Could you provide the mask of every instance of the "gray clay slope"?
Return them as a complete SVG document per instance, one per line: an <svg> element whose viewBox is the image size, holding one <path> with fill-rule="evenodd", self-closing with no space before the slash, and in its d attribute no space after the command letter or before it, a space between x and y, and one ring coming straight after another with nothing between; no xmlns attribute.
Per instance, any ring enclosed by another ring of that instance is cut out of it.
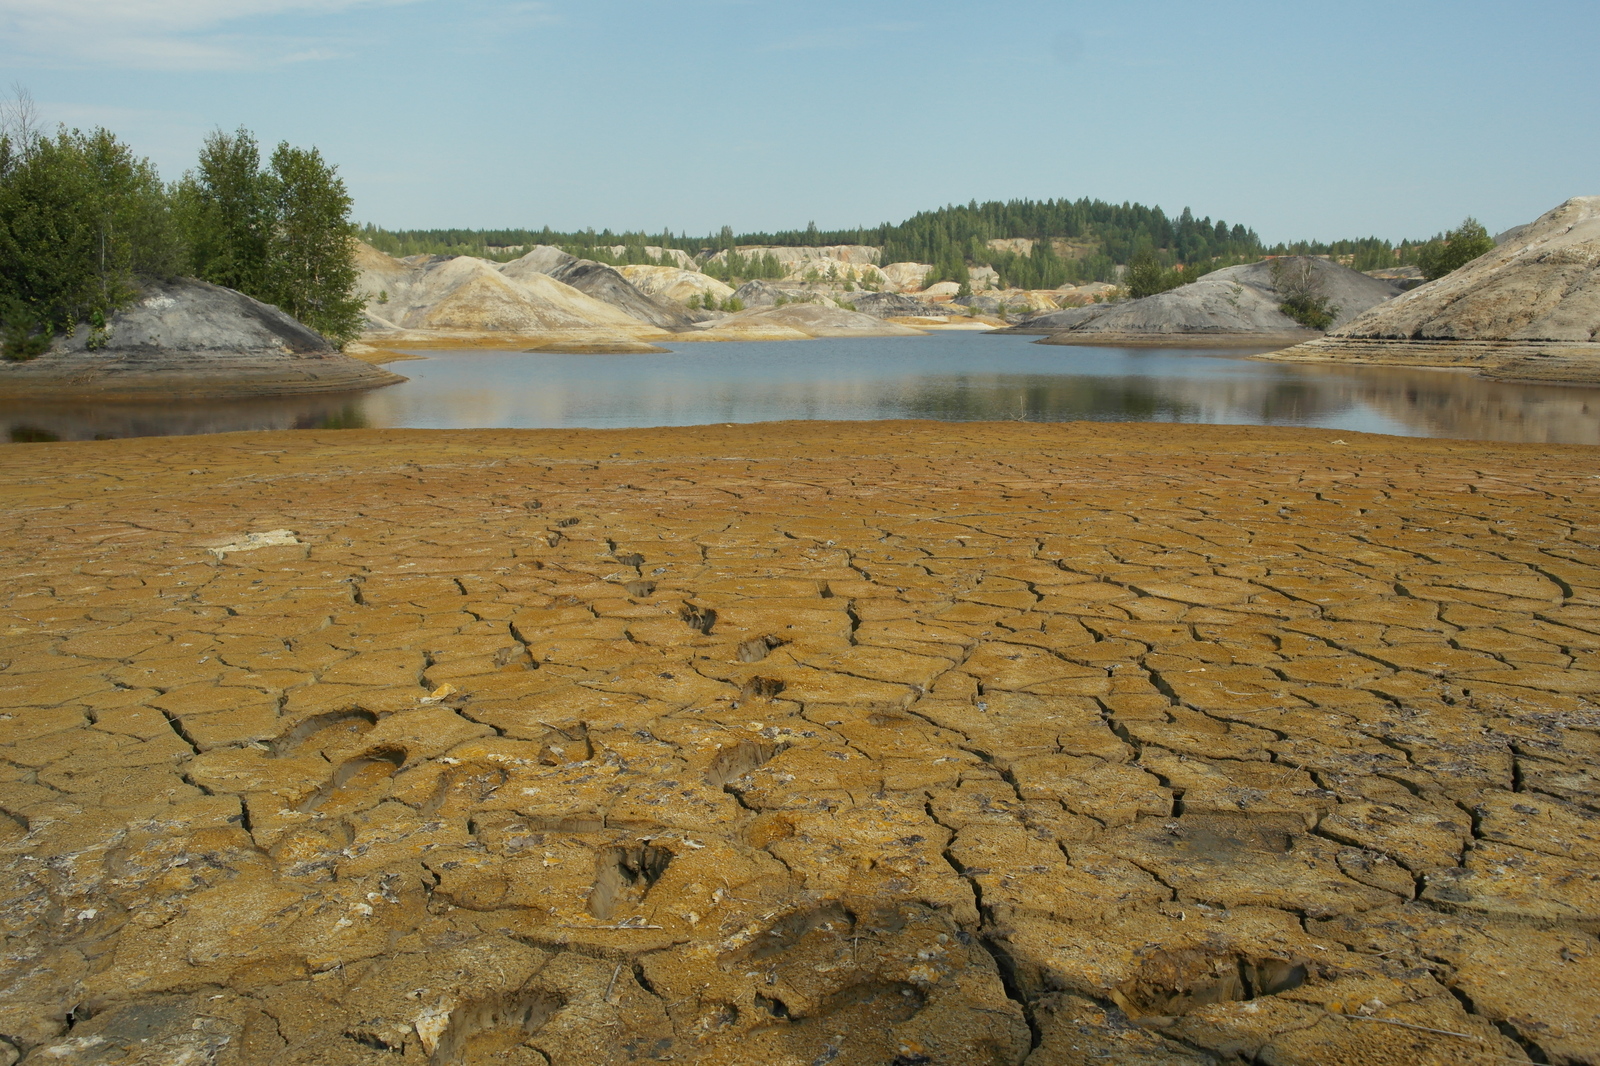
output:
<svg viewBox="0 0 1600 1066"><path fill-rule="evenodd" d="M1283 298L1274 287L1271 260L1221 269L1191 284L1137 300L1072 308L1036 316L1013 328L1013 332L1051 334L1153 334L1255 334L1279 336L1311 333L1279 309ZM1400 286L1390 281L1373 278L1324 259L1292 257L1311 266L1332 306L1338 307L1334 329L1401 293Z"/></svg>
<svg viewBox="0 0 1600 1066"><path fill-rule="evenodd" d="M29 396L118 394L193 396L250 396L355 390L403 381L401 376L342 354L324 337L277 308L230 289L193 279L147 280L139 300L112 316L102 343L91 350L92 331L82 325L36 360L0 364L0 393Z"/></svg>
<svg viewBox="0 0 1600 1066"><path fill-rule="evenodd" d="M851 301L856 311L882 318L907 317L946 317L952 313L951 308L930 302L921 301L912 296L896 293L879 292L861 294Z"/></svg>
<svg viewBox="0 0 1600 1066"><path fill-rule="evenodd" d="M528 273L538 273L549 274L556 269L574 261L578 258L554 246L536 245L520 258L507 263L500 268L501 272L512 278L519 278Z"/></svg>
<svg viewBox="0 0 1600 1066"><path fill-rule="evenodd" d="M668 330L679 331L689 327L690 319L672 303L643 293L612 267L590 260L574 259L547 272L551 277L614 307L643 322Z"/></svg>
<svg viewBox="0 0 1600 1066"><path fill-rule="evenodd" d="M513 280L521 280L534 273L544 274L616 308L641 321L667 330L680 331L690 326L692 320L673 303L642 292L612 267L591 260L579 259L556 247L539 245L521 257L500 267L500 272Z"/></svg>

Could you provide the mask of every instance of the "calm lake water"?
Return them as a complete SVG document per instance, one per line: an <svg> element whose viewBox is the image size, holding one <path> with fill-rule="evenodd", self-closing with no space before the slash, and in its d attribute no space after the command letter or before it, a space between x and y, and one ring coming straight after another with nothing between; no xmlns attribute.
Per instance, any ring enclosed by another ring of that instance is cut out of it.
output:
<svg viewBox="0 0 1600 1066"><path fill-rule="evenodd" d="M803 419L1083 420L1285 425L1392 434L1600 445L1600 388L1498 384L1457 372L1382 368L1292 366L1242 358L1241 353L1166 349L1120 349L1035 345L1031 337L947 333L915 338L826 339L803 342L681 344L668 355L556 355L509 352L429 352L420 360L390 364L408 383L346 396L206 403L0 406L0 440L63 439L295 428L631 427Z"/></svg>

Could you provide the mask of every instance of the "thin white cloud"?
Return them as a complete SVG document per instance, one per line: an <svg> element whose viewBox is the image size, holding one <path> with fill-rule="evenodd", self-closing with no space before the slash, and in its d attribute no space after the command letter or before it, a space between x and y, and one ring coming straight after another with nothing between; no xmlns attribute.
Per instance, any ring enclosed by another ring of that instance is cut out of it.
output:
<svg viewBox="0 0 1600 1066"><path fill-rule="evenodd" d="M124 69L217 70L260 67L325 58L339 53L304 32L306 18L366 7L392 6L417 0L0 0L0 54L13 61L39 65L74 67L89 65ZM276 16L294 16L293 33L273 23ZM250 32L240 24L255 21L257 32Z"/></svg>

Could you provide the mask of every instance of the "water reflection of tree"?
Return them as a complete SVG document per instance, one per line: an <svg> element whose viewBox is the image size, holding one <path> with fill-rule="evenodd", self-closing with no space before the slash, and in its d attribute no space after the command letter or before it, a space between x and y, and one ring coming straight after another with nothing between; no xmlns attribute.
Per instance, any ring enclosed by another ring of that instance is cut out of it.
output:
<svg viewBox="0 0 1600 1066"><path fill-rule="evenodd" d="M322 429L326 430L370 428L371 423L359 404L353 402L345 404L336 411L331 413L324 411L309 412L296 422L294 429Z"/></svg>
<svg viewBox="0 0 1600 1066"><path fill-rule="evenodd" d="M185 435L257 430L364 428L368 425L363 397L341 396L290 397L224 401L96 403L39 403L26 406L0 406L0 433L11 439L44 440L81 440L170 435Z"/></svg>
<svg viewBox="0 0 1600 1066"><path fill-rule="evenodd" d="M877 405L881 417L915 417L955 421L973 421L1023 419L1034 421L1106 420L1190 420L1197 410L1193 404L1171 397L1137 379L1017 377L997 376L942 378L921 386L910 393L882 397Z"/></svg>

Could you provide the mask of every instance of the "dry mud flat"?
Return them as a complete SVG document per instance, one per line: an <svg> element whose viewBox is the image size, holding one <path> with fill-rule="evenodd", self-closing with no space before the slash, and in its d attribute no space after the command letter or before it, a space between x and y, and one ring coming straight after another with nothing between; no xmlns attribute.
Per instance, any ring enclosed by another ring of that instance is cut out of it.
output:
<svg viewBox="0 0 1600 1066"><path fill-rule="evenodd" d="M271 434L6 447L0 723L5 955L0 1060L34 1063L934 1063L1385 1064L1597 1061L1600 1004L1600 490L1594 451L1215 427L798 423L657 431Z"/></svg>

